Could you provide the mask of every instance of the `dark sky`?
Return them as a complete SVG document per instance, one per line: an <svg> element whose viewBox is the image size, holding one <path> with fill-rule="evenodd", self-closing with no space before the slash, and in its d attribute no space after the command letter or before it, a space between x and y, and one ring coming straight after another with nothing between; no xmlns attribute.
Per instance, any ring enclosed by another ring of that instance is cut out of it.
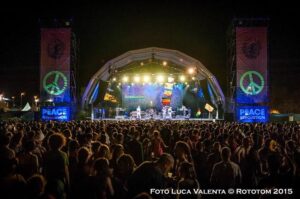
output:
<svg viewBox="0 0 300 199"><path fill-rule="evenodd" d="M6 96L18 96L21 91L27 92L28 98L38 93L39 75L39 19L66 18L72 18L74 22L74 30L80 42L79 71L79 78L77 84L79 88L85 87L89 79L105 62L129 50L154 46L179 50L199 60L216 76L225 93L226 89L226 73L228 72L226 64L226 31L233 17L268 17L270 21L269 37L270 58L271 90L274 89L272 97L276 98L276 88L280 87L285 88L299 89L300 81L298 77L300 75L299 22L300 16L298 6L288 1L277 3L270 1L194 1L190 0L174 1L169 0L151 1L143 0L135 1L117 0L111 1L100 1L96 4L87 2L83 4L71 3L61 3L61 1L53 1L46 3L41 2L37 5L30 5L28 1L22 3L11 1L6 5L1 5L0 12L1 31L0 56L0 92L4 92Z"/></svg>

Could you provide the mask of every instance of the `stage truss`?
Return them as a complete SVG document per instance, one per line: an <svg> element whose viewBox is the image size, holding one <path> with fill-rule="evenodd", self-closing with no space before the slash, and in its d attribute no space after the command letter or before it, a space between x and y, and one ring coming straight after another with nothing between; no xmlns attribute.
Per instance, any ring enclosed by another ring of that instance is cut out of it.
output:
<svg viewBox="0 0 300 199"><path fill-rule="evenodd" d="M189 56L179 51L175 50L153 47L149 47L151 48L147 48L129 51L109 61L104 65L93 75L88 84L82 97L81 102L82 108L87 108L89 104L93 104L92 95L96 87L100 80L104 81L108 81L115 73L123 67L127 66L134 62L141 62L151 60L159 60L168 62L173 64L177 66L182 70L186 70L190 67L196 67L196 73L195 77L200 80L207 79L208 84L211 86L213 93L215 101L211 101L216 107L219 104L221 104L224 110L225 102L225 98L222 90L216 78L201 62L196 59Z"/></svg>

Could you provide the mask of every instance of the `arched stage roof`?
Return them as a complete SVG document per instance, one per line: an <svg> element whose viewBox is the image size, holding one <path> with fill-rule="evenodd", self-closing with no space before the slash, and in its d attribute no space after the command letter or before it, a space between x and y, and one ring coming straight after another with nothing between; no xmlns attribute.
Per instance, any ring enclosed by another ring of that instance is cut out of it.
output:
<svg viewBox="0 0 300 199"><path fill-rule="evenodd" d="M200 61L181 52L176 50L155 47L151 47L147 48L129 51L107 62L93 75L88 84L86 88L82 97L82 106L83 108L92 102L92 95L96 87L100 80L107 81L112 77L112 71L116 71L121 68L126 66L133 62L141 61L152 59L158 60L165 61L172 63L184 70L190 67L196 67L196 73L195 77L199 79L206 79L212 90L214 96L216 100L212 101L216 106L217 100L224 108L225 102L225 98L222 90L216 78Z"/></svg>

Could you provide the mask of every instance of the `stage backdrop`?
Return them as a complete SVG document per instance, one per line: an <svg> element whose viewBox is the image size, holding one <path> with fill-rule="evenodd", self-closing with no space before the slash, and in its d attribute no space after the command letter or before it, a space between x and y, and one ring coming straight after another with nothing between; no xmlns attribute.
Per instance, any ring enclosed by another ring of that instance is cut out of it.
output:
<svg viewBox="0 0 300 199"><path fill-rule="evenodd" d="M251 104L269 102L268 89L268 64L267 31L267 27L236 27L236 59L237 79L236 102L238 103Z"/></svg>
<svg viewBox="0 0 300 199"><path fill-rule="evenodd" d="M129 111L136 110L137 106L140 106L144 110L148 108L156 108L157 110L161 110L165 99L166 93L165 84L144 84L146 85L138 84L133 85L129 84L122 84L122 106L127 108ZM177 108L182 106L183 97L185 88L184 84L172 84L172 95L168 96L170 97L169 101L171 103L167 105L171 106L174 110Z"/></svg>
<svg viewBox="0 0 300 199"><path fill-rule="evenodd" d="M70 95L70 63L71 29L69 28L41 28L41 38L40 61L40 97L42 101L46 101L50 99L57 103L70 103L71 100Z"/></svg>

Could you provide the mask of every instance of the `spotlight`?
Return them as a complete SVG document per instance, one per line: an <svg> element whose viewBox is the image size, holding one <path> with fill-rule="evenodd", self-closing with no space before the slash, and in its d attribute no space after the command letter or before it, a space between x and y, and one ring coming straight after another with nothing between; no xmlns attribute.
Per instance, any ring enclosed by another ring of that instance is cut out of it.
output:
<svg viewBox="0 0 300 199"><path fill-rule="evenodd" d="M142 66L145 64L142 62L139 64Z"/></svg>
<svg viewBox="0 0 300 199"><path fill-rule="evenodd" d="M197 78L193 77L192 76L192 80L195 80Z"/></svg>
<svg viewBox="0 0 300 199"><path fill-rule="evenodd" d="M112 80L115 82L116 81L116 77L115 76Z"/></svg>
<svg viewBox="0 0 300 199"><path fill-rule="evenodd" d="M146 74L143 78L143 81L147 83L148 82L150 81L150 77L147 75Z"/></svg>
<svg viewBox="0 0 300 199"><path fill-rule="evenodd" d="M188 69L188 74L194 74L195 73L195 69L196 68L192 67Z"/></svg>
<svg viewBox="0 0 300 199"><path fill-rule="evenodd" d="M140 82L140 77L139 76L135 76L134 78L134 82L138 82L136 83Z"/></svg>
<svg viewBox="0 0 300 199"><path fill-rule="evenodd" d="M164 81L164 76L160 75L158 76L157 77L157 81L160 82L160 83Z"/></svg>
<svg viewBox="0 0 300 199"><path fill-rule="evenodd" d="M163 66L167 66L168 62L167 64L167 61L163 61Z"/></svg>
<svg viewBox="0 0 300 199"><path fill-rule="evenodd" d="M172 77L168 77L168 82L170 83L174 82L174 78Z"/></svg>
<svg viewBox="0 0 300 199"><path fill-rule="evenodd" d="M181 75L179 78L180 81L183 82L185 81L185 76Z"/></svg>
<svg viewBox="0 0 300 199"><path fill-rule="evenodd" d="M126 76L125 75L122 79L123 82L128 82L128 77Z"/></svg>

